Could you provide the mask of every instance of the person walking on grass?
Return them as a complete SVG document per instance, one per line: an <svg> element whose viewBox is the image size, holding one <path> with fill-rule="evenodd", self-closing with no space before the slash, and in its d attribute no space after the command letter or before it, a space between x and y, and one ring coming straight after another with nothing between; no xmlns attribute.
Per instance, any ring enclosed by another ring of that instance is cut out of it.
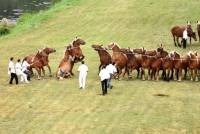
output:
<svg viewBox="0 0 200 134"><path fill-rule="evenodd" d="M107 82L110 77L110 75L108 71L107 70L105 65L103 65L101 70L99 74L101 82L102 91L102 95L108 94L107 93Z"/></svg>
<svg viewBox="0 0 200 134"><path fill-rule="evenodd" d="M9 84L12 84L13 83L13 79L15 79L16 84L18 84L18 78L16 74L15 66L13 61L14 59L15 58L11 57L9 62L8 69L8 74L10 75L10 79Z"/></svg>
<svg viewBox="0 0 200 134"><path fill-rule="evenodd" d="M183 37L182 41L183 45L183 48L186 49L187 41L188 35L187 28L185 28L185 30L183 32Z"/></svg>
<svg viewBox="0 0 200 134"><path fill-rule="evenodd" d="M115 66L114 67L115 63L113 63L115 62L111 63L110 64L106 66L106 70L108 71L110 76L107 82L107 87L111 89L112 89L113 86L111 82L112 78L115 72L116 74L117 70Z"/></svg>
<svg viewBox="0 0 200 134"><path fill-rule="evenodd" d="M27 80L30 81L30 76L31 78L30 74L30 71L27 69L31 66L30 65L27 61L27 57L26 59L25 57L22 63L22 69L23 73L25 73L27 77Z"/></svg>
<svg viewBox="0 0 200 134"><path fill-rule="evenodd" d="M27 79L27 76L22 70L21 60L19 59L18 59L16 64L15 67L17 76L21 77L21 82L29 83Z"/></svg>
<svg viewBox="0 0 200 134"><path fill-rule="evenodd" d="M79 89L85 89L86 78L88 70L87 64L86 66L84 61L82 61L81 64L78 69L79 73Z"/></svg>

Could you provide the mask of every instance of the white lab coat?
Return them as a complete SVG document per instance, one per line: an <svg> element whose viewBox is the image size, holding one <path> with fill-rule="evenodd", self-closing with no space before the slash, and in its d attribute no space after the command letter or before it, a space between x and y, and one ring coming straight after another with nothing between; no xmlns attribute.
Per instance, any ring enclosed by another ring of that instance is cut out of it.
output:
<svg viewBox="0 0 200 134"><path fill-rule="evenodd" d="M85 87L86 78L88 70L88 68L85 64L81 64L83 65L80 65L78 69L79 73L79 87L84 89Z"/></svg>
<svg viewBox="0 0 200 134"><path fill-rule="evenodd" d="M24 82L29 83L27 79L27 75L22 71L22 67L20 62L17 62L15 66L17 76L20 76L21 78L21 82Z"/></svg>
<svg viewBox="0 0 200 134"><path fill-rule="evenodd" d="M107 68L105 68L101 70L99 74L101 81L106 80L104 79L109 79L110 78L110 74L109 73L106 69Z"/></svg>
<svg viewBox="0 0 200 134"><path fill-rule="evenodd" d="M15 69L15 65L14 65L13 61L9 61L8 72L9 76L11 73L16 73Z"/></svg>

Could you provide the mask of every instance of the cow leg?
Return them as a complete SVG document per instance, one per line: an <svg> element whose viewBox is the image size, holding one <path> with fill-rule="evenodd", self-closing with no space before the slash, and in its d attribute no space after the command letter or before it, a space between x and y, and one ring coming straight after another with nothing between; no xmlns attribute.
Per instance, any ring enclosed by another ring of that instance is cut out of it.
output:
<svg viewBox="0 0 200 134"><path fill-rule="evenodd" d="M49 76L52 77L52 74L51 69L49 65L50 64L47 65L49 72Z"/></svg>
<svg viewBox="0 0 200 134"><path fill-rule="evenodd" d="M191 44L191 36L190 38L190 46Z"/></svg>

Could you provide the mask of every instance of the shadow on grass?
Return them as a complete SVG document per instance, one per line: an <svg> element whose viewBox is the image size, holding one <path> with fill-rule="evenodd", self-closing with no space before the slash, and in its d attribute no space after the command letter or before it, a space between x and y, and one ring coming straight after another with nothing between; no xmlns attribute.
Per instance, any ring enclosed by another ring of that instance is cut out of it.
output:
<svg viewBox="0 0 200 134"><path fill-rule="evenodd" d="M169 95L165 94L154 94L154 96L163 97L169 97Z"/></svg>

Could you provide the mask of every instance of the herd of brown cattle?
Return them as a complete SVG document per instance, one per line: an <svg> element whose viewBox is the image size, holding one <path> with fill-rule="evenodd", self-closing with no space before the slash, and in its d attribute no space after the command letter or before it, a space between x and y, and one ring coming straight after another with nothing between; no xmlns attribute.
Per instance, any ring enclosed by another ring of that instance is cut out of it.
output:
<svg viewBox="0 0 200 134"><path fill-rule="evenodd" d="M168 81L172 79L176 79L181 82L182 78L182 71L185 70L185 79L187 75L187 71L189 68L190 72L191 80L198 80L198 71L200 68L200 56L195 52L190 52L184 56L180 56L177 52L172 52L168 53L168 52L164 50L162 45L155 50L146 50L143 48L136 49L126 48L120 48L116 43L112 43L106 47L104 47L101 45L92 45L92 48L98 52L100 58L100 62L99 71L102 65L107 65L110 63L114 62L116 67L118 71L115 76L117 79L123 73L123 78L126 73L130 79L133 70L137 70L137 78L141 77L145 81L145 69L149 70L148 71L148 79L159 80L159 73L162 69L162 79ZM74 64L83 60L84 56L81 49L81 45L85 44L84 40L76 37L74 41L67 46L66 47L63 58L59 64L58 68L56 72L56 77L59 79L67 78L73 75L72 71ZM44 49L40 50L35 54L30 55L25 58L30 65L30 69L32 73L32 68L35 68L38 74L38 79L41 79L41 71L45 75L44 67L47 66L49 70L49 75L52 76L48 58L50 54L56 52L56 50L52 48L45 47ZM195 32L193 32L190 22L188 22L186 26L174 26L171 30L173 37L175 46L177 46L176 43L180 46L179 40L180 36L182 39L182 33L186 27L188 31L188 35L190 38L190 45L192 37L195 41L197 40ZM200 22L197 22L197 31L200 40ZM112 50L113 52L112 56L109 54L108 49Z"/></svg>

